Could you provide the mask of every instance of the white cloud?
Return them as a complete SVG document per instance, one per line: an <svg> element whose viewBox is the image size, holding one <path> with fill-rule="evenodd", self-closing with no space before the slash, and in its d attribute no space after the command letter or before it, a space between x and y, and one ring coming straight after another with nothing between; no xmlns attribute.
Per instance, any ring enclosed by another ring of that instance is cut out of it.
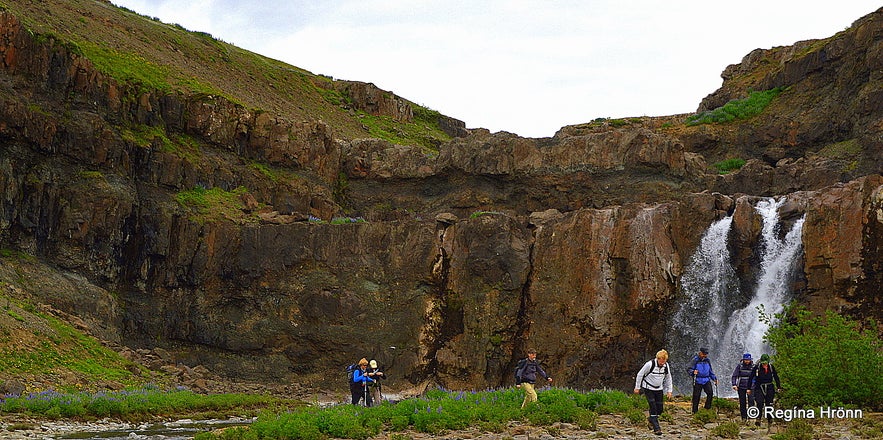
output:
<svg viewBox="0 0 883 440"><path fill-rule="evenodd" d="M550 136L563 125L588 121L597 117L658 116L694 111L701 99L721 85L720 73L755 48L789 45L800 40L829 37L880 6L877 0L845 0L838 2L807 2L803 0L720 2L630 0L556 1L426 1L412 0L262 1L194 0L182 4L177 0L113 0L116 4L191 30L207 32L222 40L308 70L338 78L371 82L406 98L467 122L467 126L510 131L525 136Z"/></svg>

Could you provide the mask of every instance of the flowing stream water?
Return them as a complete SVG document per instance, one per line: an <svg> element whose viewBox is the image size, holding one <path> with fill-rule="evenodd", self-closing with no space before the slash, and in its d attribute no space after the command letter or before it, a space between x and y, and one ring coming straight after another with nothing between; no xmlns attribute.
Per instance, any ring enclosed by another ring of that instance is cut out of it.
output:
<svg viewBox="0 0 883 440"><path fill-rule="evenodd" d="M763 353L770 353L770 348L762 339L769 325L759 318L760 309L767 315L779 313L791 298L790 281L795 269L795 264L801 254L803 218L798 219L783 238L778 210L785 200L764 199L756 204L755 209L762 220L758 277L749 297L740 291L740 281L732 263L728 242L733 217L727 217L712 224L705 233L696 252L690 259L681 280L680 294L682 301L672 318L668 341L672 348L673 371L676 393L689 395L692 391L692 384L687 372L687 365L700 347L706 347L719 383L717 390L722 397L734 396L735 392L730 387L730 376L744 353L749 352L756 359Z"/></svg>
<svg viewBox="0 0 883 440"><path fill-rule="evenodd" d="M179 440L192 439L197 433L232 426L240 426L252 423L252 419L235 418L224 420L200 420L196 421L187 419L171 422L151 424L112 424L104 425L100 424L54 437L60 439L97 439L108 440L119 439L136 440L141 439L148 440Z"/></svg>

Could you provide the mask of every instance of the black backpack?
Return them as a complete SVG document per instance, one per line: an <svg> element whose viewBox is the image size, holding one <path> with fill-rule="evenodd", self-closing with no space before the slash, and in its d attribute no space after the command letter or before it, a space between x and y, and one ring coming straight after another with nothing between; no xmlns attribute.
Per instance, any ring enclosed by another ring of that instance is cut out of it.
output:
<svg viewBox="0 0 883 440"><path fill-rule="evenodd" d="M353 383L354 374L355 370L359 368L360 367L356 364L352 364L344 368L347 376L347 383L351 386Z"/></svg>
<svg viewBox="0 0 883 440"><path fill-rule="evenodd" d="M526 357L523 359L519 360L514 370L514 375L516 384L520 383L520 378L519 378L521 371L524 367L527 361Z"/></svg>

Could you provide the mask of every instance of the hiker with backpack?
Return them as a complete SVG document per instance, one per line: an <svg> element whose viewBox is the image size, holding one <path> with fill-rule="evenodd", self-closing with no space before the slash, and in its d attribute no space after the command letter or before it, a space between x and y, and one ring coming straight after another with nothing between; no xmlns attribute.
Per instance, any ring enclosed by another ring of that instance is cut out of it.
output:
<svg viewBox="0 0 883 440"><path fill-rule="evenodd" d="M664 408L663 403L663 393L668 399L672 398L673 381L667 361L669 356L667 351L663 349L657 352L655 359L650 360L645 363L636 376L634 394L643 393L647 400L649 408L649 414L648 421L650 425L650 429L657 435L661 435L662 431L658 419Z"/></svg>
<svg viewBox="0 0 883 440"><path fill-rule="evenodd" d="M760 358L758 363L751 372L749 385L750 389L754 396L759 415L755 423L756 426L760 426L765 406L772 406L777 389L781 389L781 384L777 373L770 361L770 356L764 353ZM772 422L772 417L771 413L767 413L767 421L768 427Z"/></svg>
<svg viewBox="0 0 883 440"><path fill-rule="evenodd" d="M545 372L536 359L536 350L530 348L527 352L527 358L523 359L517 364L515 376L516 387L525 389L525 396L521 408L524 408L528 403L537 401L538 397L534 385L539 375L546 379L551 384L552 378Z"/></svg>
<svg viewBox="0 0 883 440"><path fill-rule="evenodd" d="M368 384L373 382L375 380L366 375L366 371L369 364L368 360L363 358L358 361L358 368L352 369L352 379L350 385L353 405L358 405L363 398L365 407L372 405L371 396L368 392Z"/></svg>
<svg viewBox="0 0 883 440"><path fill-rule="evenodd" d="M709 351L705 348L700 348L699 353L692 358L688 371L693 380L692 403L692 414L698 412L698 406L703 390L706 394L705 409L712 409L713 390L712 383L717 386L718 382L710 361L707 356Z"/></svg>
<svg viewBox="0 0 883 440"><path fill-rule="evenodd" d="M755 406L754 397L750 392L751 389L750 384L752 372L755 366L750 353L745 353L742 359L735 368L732 374L731 381L732 389L738 392L740 414L742 422L746 423L748 419L747 408Z"/></svg>

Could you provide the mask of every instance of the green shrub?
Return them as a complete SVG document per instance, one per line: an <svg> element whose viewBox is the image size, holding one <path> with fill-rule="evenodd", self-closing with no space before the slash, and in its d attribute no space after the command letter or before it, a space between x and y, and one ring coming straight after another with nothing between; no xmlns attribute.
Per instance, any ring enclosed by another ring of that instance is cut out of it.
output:
<svg viewBox="0 0 883 440"><path fill-rule="evenodd" d="M711 430L711 434L724 438L739 438L740 430L739 424L735 422L723 422Z"/></svg>
<svg viewBox="0 0 883 440"><path fill-rule="evenodd" d="M336 225L346 224L353 223L363 223L367 221L362 217L358 217L354 218L350 217L333 217L329 224Z"/></svg>
<svg viewBox="0 0 883 440"><path fill-rule="evenodd" d="M879 422L871 418L861 418L856 421L856 424L851 431L856 435L863 438L883 438L883 421Z"/></svg>
<svg viewBox="0 0 883 440"><path fill-rule="evenodd" d="M776 351L774 364L783 383L784 390L779 400L783 406L835 406L854 405L861 408L877 410L883 409L883 383L879 379L883 373L883 345L874 330L861 330L857 323L830 310L823 316L814 316L805 307L788 308L768 330L765 338ZM877 329L877 323L871 320L867 323L867 329ZM771 323L771 318L761 311L761 319Z"/></svg>
<svg viewBox="0 0 883 440"><path fill-rule="evenodd" d="M769 437L774 440L813 440L813 427L811 423L805 419L795 419L788 423L784 431L780 433L773 434Z"/></svg>
<svg viewBox="0 0 883 440"><path fill-rule="evenodd" d="M704 425L713 421L717 420L717 415L715 411L708 409L702 408L692 415L692 419L693 423L699 425Z"/></svg>
<svg viewBox="0 0 883 440"><path fill-rule="evenodd" d="M581 430L597 431L598 414L590 410L581 410L576 414L574 422Z"/></svg>
<svg viewBox="0 0 883 440"><path fill-rule="evenodd" d="M244 214L242 196L249 192L245 187L239 187L231 191L216 187L208 189L201 187L195 187L192 189L178 192L174 198L181 206L189 209L193 219L200 221L214 221L223 219L232 220L253 220L257 218L253 215L249 216Z"/></svg>
<svg viewBox="0 0 883 440"><path fill-rule="evenodd" d="M739 158L733 158L721 161L714 164L714 166L718 171L719 174L727 174L731 172L739 169L746 164L746 160Z"/></svg>
<svg viewBox="0 0 883 440"><path fill-rule="evenodd" d="M639 425L646 420L647 416L644 411L640 410L636 408L632 408L627 410L624 415L627 420L634 425Z"/></svg>
<svg viewBox="0 0 883 440"><path fill-rule="evenodd" d="M726 399L715 396L712 403L713 407L718 409L730 411L737 410L739 406L738 402L734 400Z"/></svg>
<svg viewBox="0 0 883 440"><path fill-rule="evenodd" d="M723 106L713 110L689 116L686 121L686 125L690 126L703 124L714 123L727 122L740 119L746 119L761 113L770 103L777 96L782 92L782 88L779 87L764 91L757 91L751 92L747 98L738 100L731 100Z"/></svg>

